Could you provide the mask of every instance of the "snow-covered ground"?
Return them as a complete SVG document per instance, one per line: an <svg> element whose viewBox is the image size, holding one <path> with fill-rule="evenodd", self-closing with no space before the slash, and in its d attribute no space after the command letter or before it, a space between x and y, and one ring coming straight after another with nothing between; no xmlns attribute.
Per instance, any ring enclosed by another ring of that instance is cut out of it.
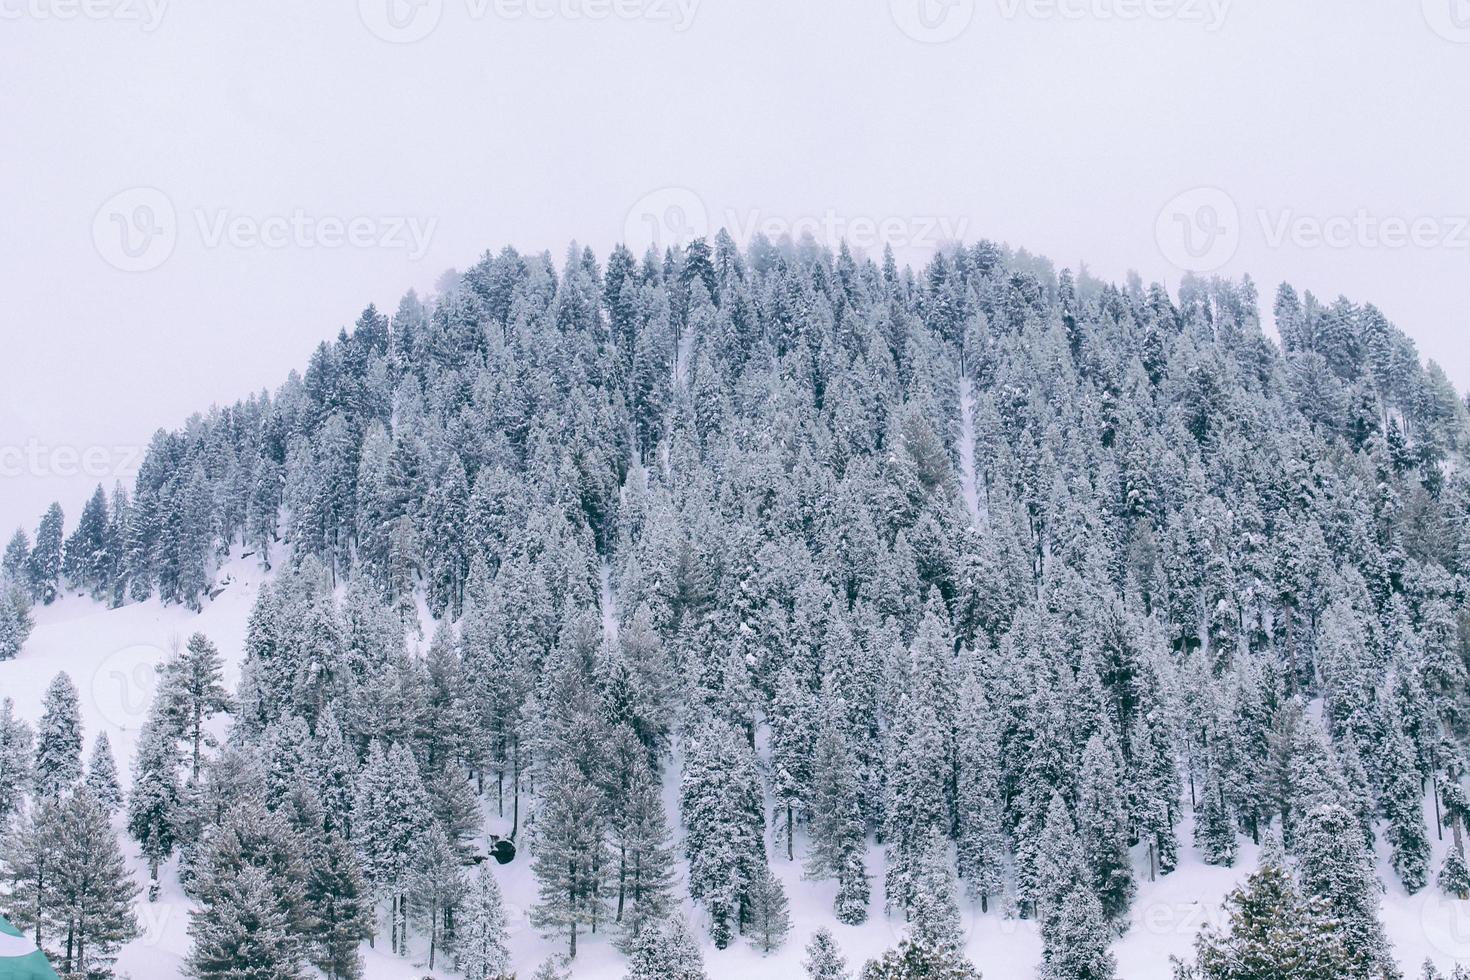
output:
<svg viewBox="0 0 1470 980"><path fill-rule="evenodd" d="M253 558L234 559L221 570L220 581L229 583L199 614L153 601L112 610L73 594L35 612L36 628L17 659L0 663L0 696L13 698L21 718L37 721L45 688L57 671L68 671L79 689L88 749L99 731L109 733L125 785L129 780L135 742L155 686L157 667L167 658L171 644L199 630L214 640L226 658L226 682L236 683L248 616L264 576ZM1200 926L1221 920L1220 901L1254 864L1258 850L1246 840L1233 869L1202 865L1192 846L1189 818L1181 827L1181 866L1174 874L1149 883L1146 862L1137 856L1138 893L1129 931L1113 946L1123 980L1161 980L1170 976L1169 955L1187 955ZM785 949L766 957L739 941L729 950L706 949L707 972L713 980L801 977L802 950L812 930L831 928L855 969L899 940L903 925L881 915L881 854L875 847L868 864L875 883L872 918L862 927L843 927L830 914L836 884L802 880L799 861L789 864L773 846L773 863L790 896L794 929ZM1380 840L1378 876L1386 883L1383 917L1405 973L1414 977L1426 956L1446 970L1458 962L1470 963L1470 903L1449 900L1433 887L1409 897L1397 883ZM145 980L179 977L188 948L187 905L168 868L159 902L136 904L143 935L126 948L118 961L119 975ZM989 980L1032 977L1042 948L1033 923L965 909L969 956ZM510 910L512 949L522 978L561 945L538 937L527 918L537 893L527 853L513 863L495 867ZM382 948L366 951L368 978L385 980L455 975L441 964L427 971L425 949L400 958ZM621 980L624 962L605 937L583 937L572 975L580 980ZM665 798L671 818L677 814L676 766L670 766ZM140 883L147 874L130 840L125 845ZM605 626L615 629L611 589L604 593ZM1447 843L1432 832L1436 871ZM701 925L696 908L686 908L695 929Z"/></svg>

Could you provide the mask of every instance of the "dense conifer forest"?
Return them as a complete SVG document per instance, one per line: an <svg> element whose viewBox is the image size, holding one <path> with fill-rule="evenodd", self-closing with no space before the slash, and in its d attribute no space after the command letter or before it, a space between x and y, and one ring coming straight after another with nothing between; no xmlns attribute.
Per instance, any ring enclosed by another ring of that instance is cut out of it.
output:
<svg viewBox="0 0 1470 980"><path fill-rule="evenodd" d="M154 435L133 487L99 488L73 521L56 505L4 549L0 660L24 661L33 618L77 591L113 608L153 601L202 610L233 584L221 569L244 556L268 571L238 650L198 631L171 653L132 758L115 758L104 732L85 755L76 679L57 673L34 727L0 691L0 911L69 973L102 977L140 927L135 909L173 887L188 897L191 977L358 978L368 949L476 979L573 977L588 948L612 946L627 978L704 978L737 944L796 965L812 980L976 977L964 947L976 917L1034 924L1043 980L1106 980L1142 889L1192 862L1225 867L1259 853L1190 954L1157 967L1184 980L1392 978L1421 973L1396 957L1380 913L1386 888L1470 898L1466 859L1470 530L1467 409L1443 373L1372 304L1279 287L1268 334L1251 279L1112 284L992 242L944 248L920 271L803 241L737 243L723 233L659 254L569 248L563 262L504 248L387 314L371 306L281 386ZM542 963L513 960L503 872L530 864L536 882L527 918L556 954ZM828 884L830 930L795 932L786 869ZM840 930L883 919L896 936L882 957L850 962Z"/></svg>

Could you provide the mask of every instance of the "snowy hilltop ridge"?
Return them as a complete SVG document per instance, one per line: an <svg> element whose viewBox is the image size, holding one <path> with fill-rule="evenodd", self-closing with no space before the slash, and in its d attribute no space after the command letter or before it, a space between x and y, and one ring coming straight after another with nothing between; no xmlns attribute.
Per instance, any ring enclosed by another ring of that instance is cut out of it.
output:
<svg viewBox="0 0 1470 980"><path fill-rule="evenodd" d="M1442 372L1373 306L1277 290L1272 338L1263 331L1254 283L1187 277L1178 289L1110 284L990 242L944 248L921 272L789 239L741 248L726 233L657 254L570 248L563 263L505 248L386 316L371 306L281 387L155 434L133 488L98 489L70 527L59 504L9 541L0 569L0 911L69 973L196 977L745 978L1041 977L1049 980L1441 977L1470 959L1470 875L1465 866L1470 544L1469 412Z"/></svg>

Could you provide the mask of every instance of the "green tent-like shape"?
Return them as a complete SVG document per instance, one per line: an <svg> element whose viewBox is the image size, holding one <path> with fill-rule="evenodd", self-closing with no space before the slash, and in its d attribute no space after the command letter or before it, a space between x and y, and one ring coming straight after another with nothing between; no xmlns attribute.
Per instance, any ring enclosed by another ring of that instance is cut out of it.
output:
<svg viewBox="0 0 1470 980"><path fill-rule="evenodd" d="M45 954L17 930L4 917L0 915L0 980L58 980L58 975L51 966Z"/></svg>

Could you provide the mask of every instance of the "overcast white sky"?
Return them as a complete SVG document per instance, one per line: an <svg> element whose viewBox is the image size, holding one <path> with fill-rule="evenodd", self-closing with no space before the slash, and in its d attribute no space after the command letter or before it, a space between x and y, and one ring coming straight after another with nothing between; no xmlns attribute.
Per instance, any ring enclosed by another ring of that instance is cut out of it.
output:
<svg viewBox="0 0 1470 980"><path fill-rule="evenodd" d="M1470 350L1464 342L1470 286L1470 199L1470 3L1465 0L528 0L250 0L0 0L0 277L0 529L33 524L48 500L60 498L71 522L91 485L129 472L152 430L281 380L370 300L392 310L401 294L506 243L560 256L572 238L603 251L628 234L815 222L818 235L889 236L912 262L946 234L1001 239L1116 279L1131 268L1176 287L1183 263L1254 275L1268 307L1277 282L1378 304L1463 386L1470 381Z"/></svg>

